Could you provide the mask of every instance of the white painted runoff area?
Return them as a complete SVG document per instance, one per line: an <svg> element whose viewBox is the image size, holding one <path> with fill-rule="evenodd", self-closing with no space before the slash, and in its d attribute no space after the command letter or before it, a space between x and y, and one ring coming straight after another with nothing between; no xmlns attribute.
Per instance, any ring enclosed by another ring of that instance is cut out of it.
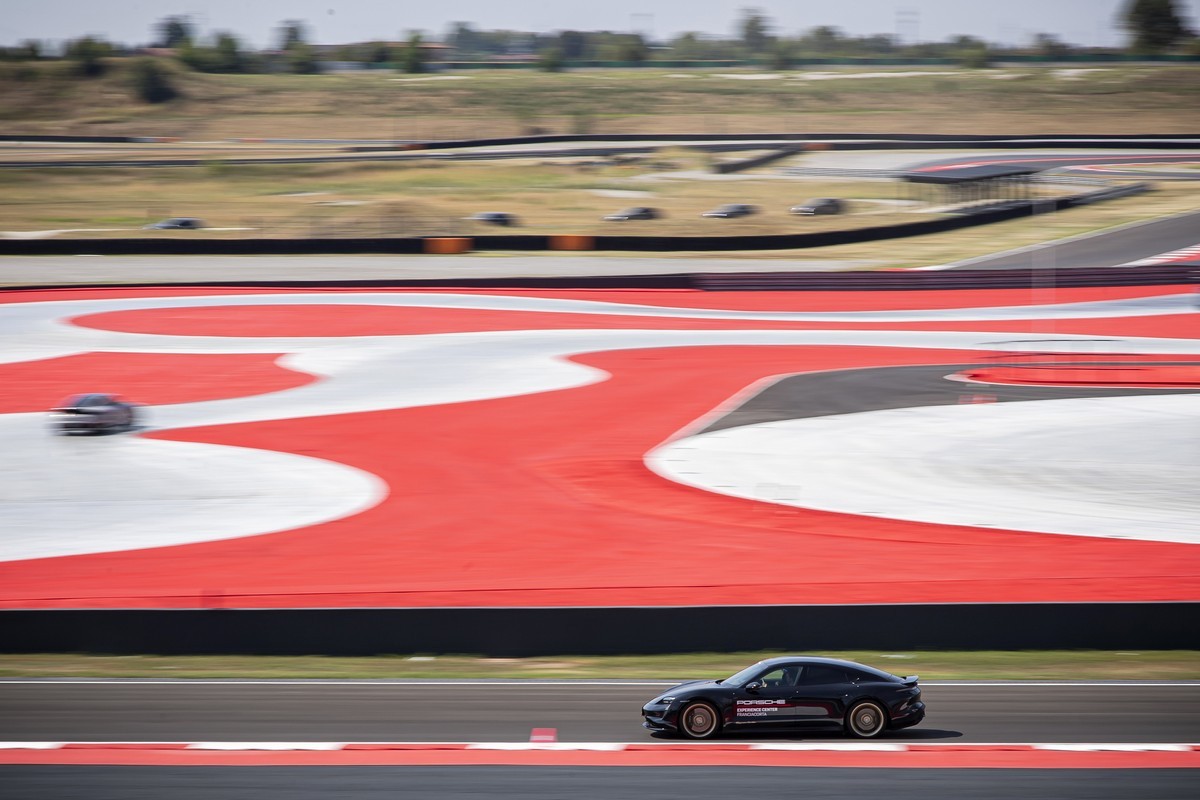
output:
<svg viewBox="0 0 1200 800"><path fill-rule="evenodd" d="M672 441L648 455L647 464L663 477L713 492L789 506L939 524L1200 544L1200 393L933 406L864 412L772 422L722 430Z"/></svg>

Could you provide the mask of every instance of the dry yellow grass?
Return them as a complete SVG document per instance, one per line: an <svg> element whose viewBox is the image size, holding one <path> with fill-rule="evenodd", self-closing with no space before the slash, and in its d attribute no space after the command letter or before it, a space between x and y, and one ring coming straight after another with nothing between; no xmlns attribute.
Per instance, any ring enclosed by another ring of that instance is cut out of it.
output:
<svg viewBox="0 0 1200 800"><path fill-rule="evenodd" d="M814 131L990 133L1194 133L1200 125L1200 65L1110 66L1083 75L1037 66L995 70L962 70L957 68L840 70L840 75L922 72L917 76L805 80L811 70L799 69L768 80L738 80L725 77L729 71L694 71L681 78L672 70L588 71L548 74L530 71L475 71L413 78L388 72L315 76L269 75L206 75L178 70L175 79L185 99L153 107L133 100L125 65L116 61L109 77L92 80L67 79L62 64L0 65L0 118L7 132L180 136L194 140L236 137L453 138L512 135L537 131L619 133Z"/></svg>
<svg viewBox="0 0 1200 800"><path fill-rule="evenodd" d="M895 181L781 180L763 172L732 181L674 178L644 180L647 171L664 165L699 169L709 157L677 147L635 163L590 168L559 161L548 162L339 164L235 167L216 160L204 167L179 169L60 169L0 171L0 235L19 236L21 232L66 230L65 237L194 236L249 237L470 235L498 234L755 235L821 231L904 223L930 218L917 208L895 205L907 190ZM1023 219L942 234L823 248L722 253L725 258L825 260L900 267L944 263L1200 207L1200 195L1187 183L1162 182L1149 194ZM850 215L797 218L787 213L787 207L816 195L848 198ZM140 231L142 225L171 216L198 216L214 229L204 232ZM620 223L601 222L603 215L634 204L664 209L665 220ZM699 213L725 202L750 202L763 208L761 215L729 220L701 219ZM501 228L464 219L477 211L507 210L521 219L518 228ZM708 254L675 253L676 258Z"/></svg>
<svg viewBox="0 0 1200 800"><path fill-rule="evenodd" d="M828 230L909 222L917 216L891 203L904 189L889 181L835 182L779 180L764 174L731 181L661 178L642 180L647 171L665 166L692 167L704 160L701 154L675 151L642 162L600 167L556 162L336 164L241 167L216 162L201 168L141 169L130 168L11 170L0 172L0 231L14 232L59 229L101 229L81 235L143 235L132 229L170 215L199 217L215 228L249 228L253 231L211 231L207 236L416 235L491 233L555 233L656 235L757 235ZM795 217L786 209L814 195L848 198L851 213L843 216ZM664 209L665 219L622 223L601 222L601 216L634 204ZM761 206L762 214L739 219L721 220L701 219L700 213L727 202L747 202ZM473 213L494 210L510 211L522 221L520 227L504 229L464 220Z"/></svg>

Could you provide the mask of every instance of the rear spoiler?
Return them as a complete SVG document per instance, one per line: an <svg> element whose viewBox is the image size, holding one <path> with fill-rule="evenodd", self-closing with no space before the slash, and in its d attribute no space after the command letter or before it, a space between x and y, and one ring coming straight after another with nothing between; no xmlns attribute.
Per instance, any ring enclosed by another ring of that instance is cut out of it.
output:
<svg viewBox="0 0 1200 800"><path fill-rule="evenodd" d="M919 677L918 675L913 675L902 678L904 685L909 686L913 686L917 684Z"/></svg>

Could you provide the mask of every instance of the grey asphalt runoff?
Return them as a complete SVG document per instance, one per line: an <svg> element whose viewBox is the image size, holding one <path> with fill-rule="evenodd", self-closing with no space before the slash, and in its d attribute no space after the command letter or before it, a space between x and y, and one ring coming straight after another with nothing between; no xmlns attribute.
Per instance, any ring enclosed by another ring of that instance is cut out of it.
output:
<svg viewBox="0 0 1200 800"><path fill-rule="evenodd" d="M1059 170L1068 171L1073 168L1090 165L1124 165L1142 163L1156 164L1173 163L1195 163L1197 159L1195 153L1182 153L1167 151L1136 151L1110 151L1098 154L1072 153L997 152L993 154L979 153L968 156L961 154L951 157L925 161L905 167L907 172L922 172L934 167L944 168L968 162L972 165L982 162L988 165L1041 170ZM1194 179L1200 176L1192 174L1186 176ZM1138 176L1146 176L1139 172Z"/></svg>
<svg viewBox="0 0 1200 800"><path fill-rule="evenodd" d="M120 741L359 742L363 741L528 742L533 728L555 728L562 742L649 742L655 739L641 727L640 707L671 685L471 684L400 684L312 682L277 684L263 682L61 683L51 681L0 684L0 741ZM1199 682L1181 685L1103 685L939 684L923 688L929 715L921 725L888 735L892 741L964 743L1175 743L1195 741L1200 704ZM736 741L842 741L837 733L791 732L770 736L729 735Z"/></svg>
<svg viewBox="0 0 1200 800"><path fill-rule="evenodd" d="M8 797L35 800L219 800L325 800L329 798L436 798L440 800L477 800L481 798L519 798L523 800L611 800L615 798L657 798L663 800L726 800L732 797L854 799L920 800L951 798L966 800L1009 800L1013 798L1055 798L1059 800L1191 800L1200 795L1200 769L891 769L720 767L565 767L483 766L435 767L228 767L0 766L0 786Z"/></svg>
<svg viewBox="0 0 1200 800"><path fill-rule="evenodd" d="M955 364L870 368L801 374L784 378L766 387L705 427L701 433L768 422L891 409L960 404L973 401L973 396L988 395L990 402L1012 402L1077 398L1167 394L1195 394L1195 389L1106 388L984 384L950 380L945 377L963 371L1010 363L1016 367L1031 366L1029 361L1008 362L998 359L990 363ZM1085 377L1100 380L1106 369L1131 367L1130 362L1081 362L1073 359L1064 365L1081 370ZM1014 340L1045 340L1047 350L1053 350L1053 334L1031 335L1014 334ZM1050 357L1043 357L1036 366L1050 366ZM1159 362L1166 364L1186 364L1190 362ZM1101 339L1096 349L1104 349Z"/></svg>
<svg viewBox="0 0 1200 800"><path fill-rule="evenodd" d="M1200 243L1200 210L1090 235L1045 243L989 256L957 262L956 267L969 270L1026 269L1052 270L1058 268L1103 267L1117 266L1191 246ZM1187 280L1186 268L1181 265L1180 282ZM1048 226L1052 225L1053 215L1042 215Z"/></svg>

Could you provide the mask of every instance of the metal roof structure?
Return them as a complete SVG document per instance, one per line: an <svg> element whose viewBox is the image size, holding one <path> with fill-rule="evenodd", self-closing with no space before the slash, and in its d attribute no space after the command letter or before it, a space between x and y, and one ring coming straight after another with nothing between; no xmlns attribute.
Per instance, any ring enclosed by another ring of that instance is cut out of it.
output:
<svg viewBox="0 0 1200 800"><path fill-rule="evenodd" d="M918 171L903 173L900 177L907 182L943 185L954 185L977 181L1002 179L1025 178L1043 170L1026 166L980 165L978 166L956 167L934 171Z"/></svg>

